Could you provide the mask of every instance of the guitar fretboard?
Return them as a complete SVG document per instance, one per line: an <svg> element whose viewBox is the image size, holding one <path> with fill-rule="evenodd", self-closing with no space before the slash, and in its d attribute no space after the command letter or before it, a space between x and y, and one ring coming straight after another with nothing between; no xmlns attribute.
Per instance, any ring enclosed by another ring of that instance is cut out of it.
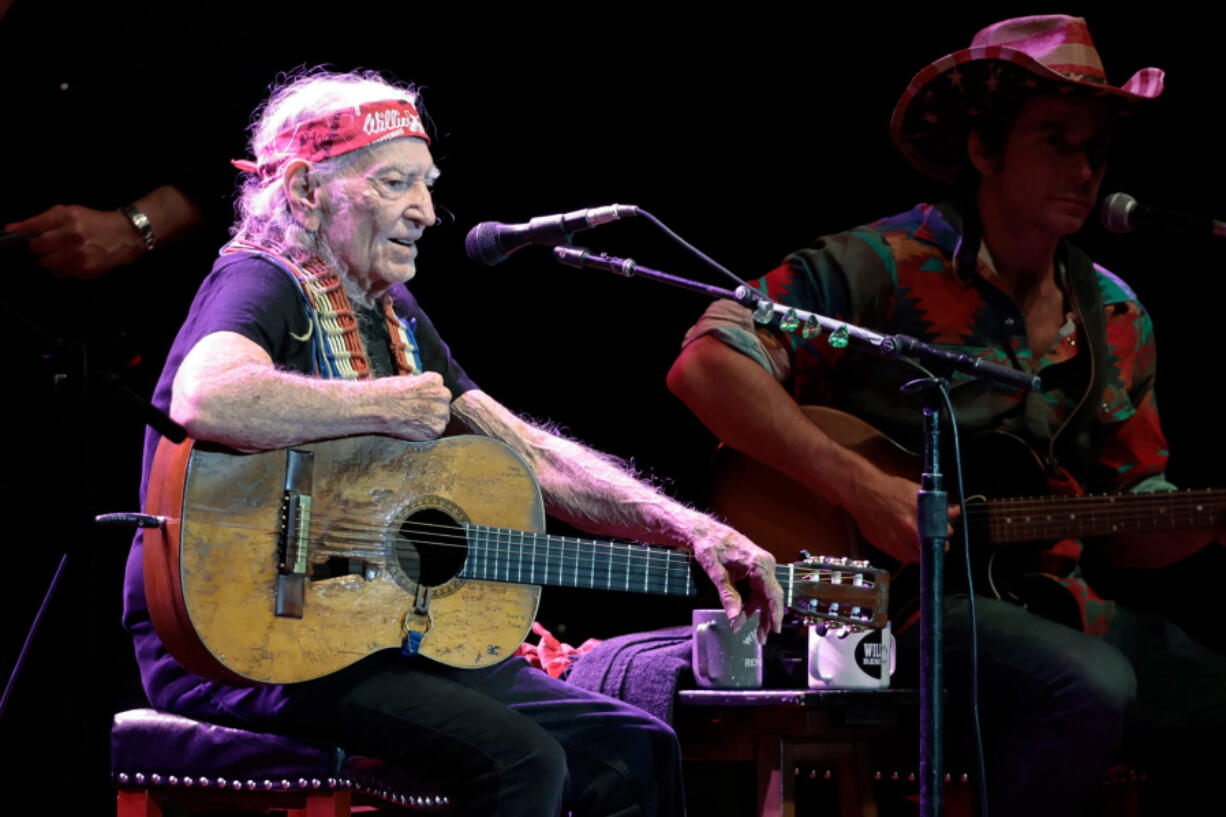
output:
<svg viewBox="0 0 1226 817"><path fill-rule="evenodd" d="M968 505L972 533L982 533L990 542L998 544L1086 536L1183 530L1220 527L1226 520L1226 490L1205 490L1111 495L1002 499Z"/></svg>
<svg viewBox="0 0 1226 817"><path fill-rule="evenodd" d="M672 548L549 535L510 529L468 524L464 526L469 553L459 576L463 578L539 585L599 589L674 596L694 596L696 591L691 571L692 555L687 551ZM805 614L852 623L881 619L875 626L883 626L886 607L885 572L865 566L823 564L819 566L788 564L776 566L775 574L783 590L785 605L789 608L802 597L812 603Z"/></svg>
<svg viewBox="0 0 1226 817"><path fill-rule="evenodd" d="M475 525L465 525L469 554L459 577L526 584L590 588L654 594L691 596L696 594L690 567L691 558L688 552L672 548L602 541Z"/></svg>

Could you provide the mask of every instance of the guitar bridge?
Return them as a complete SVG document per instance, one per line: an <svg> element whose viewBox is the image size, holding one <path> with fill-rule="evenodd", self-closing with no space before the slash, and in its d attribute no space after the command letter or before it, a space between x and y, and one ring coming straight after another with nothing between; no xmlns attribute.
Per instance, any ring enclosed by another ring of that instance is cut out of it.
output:
<svg viewBox="0 0 1226 817"><path fill-rule="evenodd" d="M304 610L313 481L313 466L314 452L290 449L287 453L286 478L278 534L278 569L275 610L276 616L302 618Z"/></svg>

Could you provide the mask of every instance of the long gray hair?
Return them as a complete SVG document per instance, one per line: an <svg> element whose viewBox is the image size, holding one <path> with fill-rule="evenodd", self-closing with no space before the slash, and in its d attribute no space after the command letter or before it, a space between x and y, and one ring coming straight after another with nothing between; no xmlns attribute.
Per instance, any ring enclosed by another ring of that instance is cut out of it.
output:
<svg viewBox="0 0 1226 817"><path fill-rule="evenodd" d="M276 135L285 129L335 110L393 98L407 99L417 104L417 93L413 86L393 84L374 71L339 73L316 69L287 76L274 86L268 99L256 110L248 150L258 166L271 165L279 158L274 148ZM230 231L234 238L264 247L297 262L319 257L335 268L337 260L316 234L305 230L293 217L284 190L284 171L289 162L281 162L272 173L265 176L250 174L243 180L236 205L236 221ZM313 179L321 186L346 169L362 151L358 150L316 163L310 172Z"/></svg>

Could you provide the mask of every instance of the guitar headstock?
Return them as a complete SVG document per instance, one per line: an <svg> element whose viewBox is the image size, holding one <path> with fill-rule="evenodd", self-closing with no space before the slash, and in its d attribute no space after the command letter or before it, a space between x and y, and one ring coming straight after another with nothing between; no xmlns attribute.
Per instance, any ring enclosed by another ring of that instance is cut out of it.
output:
<svg viewBox="0 0 1226 817"><path fill-rule="evenodd" d="M864 628L882 629L888 621L888 597L889 573L885 570L873 567L866 561L819 556L806 558L800 562L779 566L779 575L783 582L789 612L804 618L826 620Z"/></svg>

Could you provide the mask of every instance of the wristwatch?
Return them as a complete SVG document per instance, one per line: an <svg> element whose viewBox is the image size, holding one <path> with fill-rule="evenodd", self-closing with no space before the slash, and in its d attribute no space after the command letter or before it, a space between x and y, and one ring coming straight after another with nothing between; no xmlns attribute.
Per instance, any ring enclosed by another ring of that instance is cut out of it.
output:
<svg viewBox="0 0 1226 817"><path fill-rule="evenodd" d="M156 241L149 218L139 209L134 205L129 204L119 209L126 216L143 240L147 251L152 251L156 245Z"/></svg>

